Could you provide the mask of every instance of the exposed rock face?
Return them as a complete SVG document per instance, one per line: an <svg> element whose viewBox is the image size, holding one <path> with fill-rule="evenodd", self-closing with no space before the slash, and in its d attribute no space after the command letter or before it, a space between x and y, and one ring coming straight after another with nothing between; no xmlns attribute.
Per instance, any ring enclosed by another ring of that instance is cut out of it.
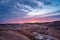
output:
<svg viewBox="0 0 60 40"><path fill-rule="evenodd" d="M57 40L57 39L48 35L40 34L36 32L32 32L34 33L34 38L37 40L37 39L40 40Z"/></svg>
<svg viewBox="0 0 60 40"><path fill-rule="evenodd" d="M20 33L15 32L11 31L0 31L0 40L31 40L29 38L25 36Z"/></svg>
<svg viewBox="0 0 60 40"><path fill-rule="evenodd" d="M27 23L27 24L2 24L2 25L0 24L0 40L53 40L49 38L53 38L54 40L60 40L60 21L55 21L55 22L47 22L47 23ZM36 34L34 34L34 32L39 33L36 35ZM46 36L48 36L46 37ZM42 35L43 34L43 35ZM47 39L46 39L47 38Z"/></svg>

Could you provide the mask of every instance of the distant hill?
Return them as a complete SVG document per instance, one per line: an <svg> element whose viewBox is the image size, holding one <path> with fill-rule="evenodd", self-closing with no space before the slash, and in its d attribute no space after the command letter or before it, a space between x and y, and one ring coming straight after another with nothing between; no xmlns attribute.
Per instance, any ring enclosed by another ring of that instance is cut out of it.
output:
<svg viewBox="0 0 60 40"><path fill-rule="evenodd" d="M53 21L55 22L51 22L46 25L50 26L60 26L60 21Z"/></svg>
<svg viewBox="0 0 60 40"><path fill-rule="evenodd" d="M26 24L35 25L33 24L42 25L53 26L60 26L60 21L52 21L54 22L50 22L38 23L39 22L35 23L23 23Z"/></svg>
<svg viewBox="0 0 60 40"><path fill-rule="evenodd" d="M60 31L60 21L53 21L55 22L51 22L46 24L48 27L52 27L56 29L59 29Z"/></svg>
<svg viewBox="0 0 60 40"><path fill-rule="evenodd" d="M19 29L22 25L20 24L0 24L0 29L7 30L15 30Z"/></svg>
<svg viewBox="0 0 60 40"><path fill-rule="evenodd" d="M20 28L21 27L30 27L30 25L38 25L36 26L41 25L42 25L50 27L53 27L57 29L60 29L60 21L52 21L54 22L50 22L38 23L39 22L35 23L30 23L18 24L0 24L0 29L3 29L8 30L6 29L12 30L16 30Z"/></svg>

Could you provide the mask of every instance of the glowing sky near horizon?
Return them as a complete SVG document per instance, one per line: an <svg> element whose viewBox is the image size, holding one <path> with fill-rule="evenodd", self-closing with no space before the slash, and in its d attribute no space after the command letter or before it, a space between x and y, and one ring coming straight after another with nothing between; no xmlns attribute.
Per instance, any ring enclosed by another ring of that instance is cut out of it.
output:
<svg viewBox="0 0 60 40"><path fill-rule="evenodd" d="M60 0L0 0L0 24L3 23L20 23L33 22L47 22L60 20Z"/></svg>

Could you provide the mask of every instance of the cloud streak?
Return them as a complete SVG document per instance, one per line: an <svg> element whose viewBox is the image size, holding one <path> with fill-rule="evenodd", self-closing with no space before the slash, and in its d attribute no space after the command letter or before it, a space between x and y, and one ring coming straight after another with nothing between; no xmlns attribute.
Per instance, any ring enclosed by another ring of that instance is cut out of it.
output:
<svg viewBox="0 0 60 40"><path fill-rule="evenodd" d="M31 18L37 20L39 20L34 18L37 17L35 18L45 17L49 17L50 19L51 16L54 17L52 16L56 17L54 16L60 15L60 13L56 12L58 13L50 13L53 12L60 10L60 0L0 0L0 23L5 23L10 22L13 20L15 19L13 18L16 18L16 22L17 22L19 18L20 22L22 18L23 19L29 20L27 19L31 20L28 18ZM22 20L24 21L26 20ZM52 20L52 19L51 18L51 20ZM41 20L40 19L40 21L41 21ZM59 17L60 17L60 16L59 16ZM11 20L11 21L10 21L10 20Z"/></svg>

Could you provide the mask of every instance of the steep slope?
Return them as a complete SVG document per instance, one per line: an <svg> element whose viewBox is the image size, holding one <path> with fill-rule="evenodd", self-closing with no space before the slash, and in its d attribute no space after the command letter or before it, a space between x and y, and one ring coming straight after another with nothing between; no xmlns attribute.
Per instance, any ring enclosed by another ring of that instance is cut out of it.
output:
<svg viewBox="0 0 60 40"><path fill-rule="evenodd" d="M0 40L31 40L29 38L25 36L20 33L19 33L12 31L0 31Z"/></svg>

